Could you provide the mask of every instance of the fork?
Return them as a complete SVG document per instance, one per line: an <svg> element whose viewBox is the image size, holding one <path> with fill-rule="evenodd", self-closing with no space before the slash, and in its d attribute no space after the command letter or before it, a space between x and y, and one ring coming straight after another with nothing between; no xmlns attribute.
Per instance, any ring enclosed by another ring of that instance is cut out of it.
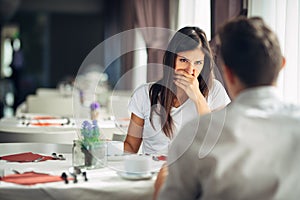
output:
<svg viewBox="0 0 300 200"><path fill-rule="evenodd" d="M12 171L16 174L21 174L18 170L12 169Z"/></svg>

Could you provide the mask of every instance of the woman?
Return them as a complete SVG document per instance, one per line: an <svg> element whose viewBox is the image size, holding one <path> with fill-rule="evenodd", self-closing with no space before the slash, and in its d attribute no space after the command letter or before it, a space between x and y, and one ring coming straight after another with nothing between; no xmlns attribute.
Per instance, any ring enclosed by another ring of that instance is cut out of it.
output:
<svg viewBox="0 0 300 200"><path fill-rule="evenodd" d="M148 83L143 85L136 89L129 104L129 109L132 113L127 136L124 145L124 152L137 153L143 140L143 153L150 154L163 154L167 153L169 144L180 128L187 122L198 115L202 115L216 109L224 106L230 102L229 98L221 83L213 79L213 63L211 51L205 33L197 27L184 27L175 33L169 44L164 56L163 65L164 63L164 73L162 79L155 83Z"/></svg>

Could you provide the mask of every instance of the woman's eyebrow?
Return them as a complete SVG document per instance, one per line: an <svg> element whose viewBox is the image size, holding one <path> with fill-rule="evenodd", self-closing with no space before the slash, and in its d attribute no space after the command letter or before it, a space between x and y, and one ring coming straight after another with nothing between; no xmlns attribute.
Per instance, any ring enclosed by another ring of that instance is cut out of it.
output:
<svg viewBox="0 0 300 200"><path fill-rule="evenodd" d="M184 58L185 59L189 61L191 60L183 56L178 55L178 57Z"/></svg>
<svg viewBox="0 0 300 200"><path fill-rule="evenodd" d="M185 59L189 61L190 63L191 61L191 60L183 56L179 55L177 55L177 56ZM204 61L204 57L203 59L196 60L195 62L200 61Z"/></svg>

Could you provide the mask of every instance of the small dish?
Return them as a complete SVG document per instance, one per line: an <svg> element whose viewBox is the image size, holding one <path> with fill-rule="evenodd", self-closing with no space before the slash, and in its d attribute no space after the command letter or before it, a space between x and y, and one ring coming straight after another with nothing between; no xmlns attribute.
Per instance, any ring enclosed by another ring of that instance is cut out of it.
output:
<svg viewBox="0 0 300 200"><path fill-rule="evenodd" d="M117 174L124 179L129 180L148 180L152 178L154 174L150 172L148 173L130 173L122 171L118 171Z"/></svg>

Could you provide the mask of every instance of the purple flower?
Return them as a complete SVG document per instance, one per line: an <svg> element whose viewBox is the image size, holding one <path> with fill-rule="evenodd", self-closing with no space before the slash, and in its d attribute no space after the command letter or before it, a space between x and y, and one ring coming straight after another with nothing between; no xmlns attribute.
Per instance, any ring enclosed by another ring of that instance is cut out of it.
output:
<svg viewBox="0 0 300 200"><path fill-rule="evenodd" d="M100 108L100 104L97 102L93 102L92 104L91 102L90 108L91 110L95 110Z"/></svg>
<svg viewBox="0 0 300 200"><path fill-rule="evenodd" d="M93 126L89 123L91 122L85 121L82 123L82 128L85 129L91 129L92 127Z"/></svg>

